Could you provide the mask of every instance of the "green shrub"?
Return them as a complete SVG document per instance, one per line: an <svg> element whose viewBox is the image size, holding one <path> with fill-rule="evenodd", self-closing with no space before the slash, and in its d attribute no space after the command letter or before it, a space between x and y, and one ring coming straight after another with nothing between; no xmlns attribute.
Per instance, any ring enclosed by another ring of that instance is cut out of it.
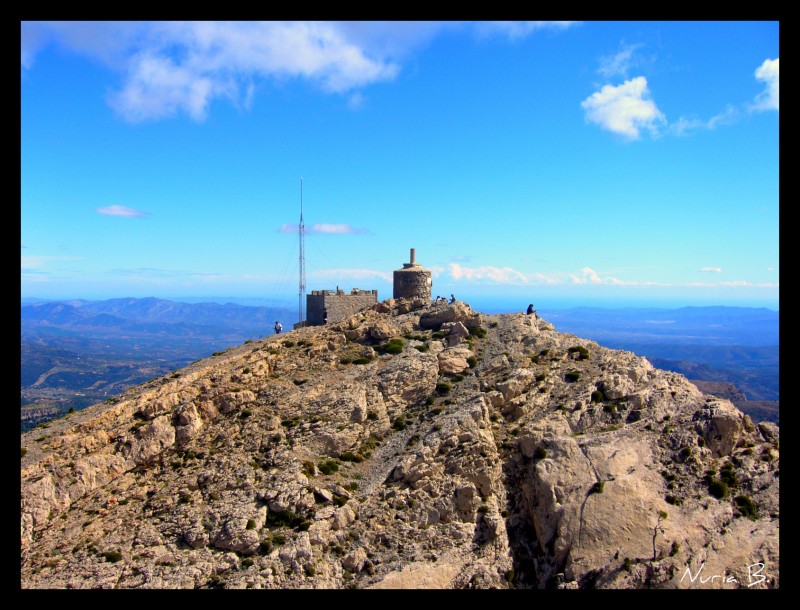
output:
<svg viewBox="0 0 800 610"><path fill-rule="evenodd" d="M363 356L353 359L352 362L354 364L369 364L372 360L372 358L368 356Z"/></svg>
<svg viewBox="0 0 800 610"><path fill-rule="evenodd" d="M538 364L540 363L540 358L538 355L534 355L530 357L533 363Z"/></svg>
<svg viewBox="0 0 800 610"><path fill-rule="evenodd" d="M487 333L486 329L485 329L480 326L476 326L468 325L467 328L469 332L470 336L476 337L478 338L482 338L486 337Z"/></svg>
<svg viewBox="0 0 800 610"><path fill-rule="evenodd" d="M429 348L426 344L422 344L420 345L414 345L413 347L418 350L418 351L423 353L427 352Z"/></svg>
<svg viewBox="0 0 800 610"><path fill-rule="evenodd" d="M399 431L404 430L408 425L404 415L400 414L392 423L392 428Z"/></svg>
<svg viewBox="0 0 800 610"><path fill-rule="evenodd" d="M115 563L122 559L122 555L120 551L108 551L101 554L108 562Z"/></svg>
<svg viewBox="0 0 800 610"><path fill-rule="evenodd" d="M333 474L339 470L339 465L337 461L333 460L325 460L318 464L317 468L322 474L327 475Z"/></svg>
<svg viewBox="0 0 800 610"><path fill-rule="evenodd" d="M603 493L605 480L604 482L603 480L595 482L591 489L589 490L588 495L597 494Z"/></svg>
<svg viewBox="0 0 800 610"><path fill-rule="evenodd" d="M353 361L352 360L351 358L344 357L346 358L341 358L340 361L341 364L349 364Z"/></svg>
<svg viewBox="0 0 800 610"><path fill-rule="evenodd" d="M589 353L588 349L582 346L575 346L568 348L568 352L571 353L579 352L579 359L584 360L589 358Z"/></svg>
<svg viewBox="0 0 800 610"><path fill-rule="evenodd" d="M299 386L304 384L309 380L305 379L294 379L293 382L295 385Z"/></svg>
<svg viewBox="0 0 800 610"><path fill-rule="evenodd" d="M665 496L665 501L669 504L679 506L683 504L683 500L675 496L670 494L670 495Z"/></svg>
<svg viewBox="0 0 800 610"><path fill-rule="evenodd" d="M23 447L21 447L21 457L25 457L28 451L27 448Z"/></svg>
<svg viewBox="0 0 800 610"><path fill-rule="evenodd" d="M290 341L286 340L288 341L283 341L282 345L288 348L294 347L295 343L292 341Z"/></svg>
<svg viewBox="0 0 800 610"><path fill-rule="evenodd" d="M673 541L671 547L669 554L670 558L674 556L678 553L680 549L680 545L677 541Z"/></svg>
<svg viewBox="0 0 800 610"><path fill-rule="evenodd" d="M378 420L379 416L378 415L375 411L368 411L367 418L367 420L374 421Z"/></svg>
<svg viewBox="0 0 800 610"><path fill-rule="evenodd" d="M756 520L758 516L757 511L757 506L753 500L748 496L744 495L740 495L733 498L738 508L741 515L747 517L752 520Z"/></svg>
<svg viewBox="0 0 800 610"><path fill-rule="evenodd" d="M576 371L571 371L565 374L565 380L568 382L575 382L579 380L581 375L580 376L580 372Z"/></svg>
<svg viewBox="0 0 800 610"><path fill-rule="evenodd" d="M536 376L535 380L540 383L546 379L546 374L542 373Z"/></svg>
<svg viewBox="0 0 800 610"><path fill-rule="evenodd" d="M723 481L719 479L712 479L708 484L709 493L716 498L720 499L724 499L728 496L729 490L728 485Z"/></svg>
<svg viewBox="0 0 800 610"><path fill-rule="evenodd" d="M625 571L630 572L631 572L633 564L634 563L630 558L626 557L623 562L623 566L622 567Z"/></svg>
<svg viewBox="0 0 800 610"><path fill-rule="evenodd" d="M539 355L543 357L547 356L548 355L550 350L548 349L544 349L540 351Z"/></svg>
<svg viewBox="0 0 800 610"><path fill-rule="evenodd" d="M397 354L401 353L405 344L404 340L399 338L394 338L389 340L383 348L383 352L391 354Z"/></svg>
<svg viewBox="0 0 800 610"><path fill-rule="evenodd" d="M609 404L604 404L603 409L604 412L613 413L617 412L617 405L613 403L607 403ZM593 402L595 402L594 399Z"/></svg>
<svg viewBox="0 0 800 610"><path fill-rule="evenodd" d="M736 475L734 466L731 462L727 462L720 470L720 480L726 484L730 488L735 489L739 487L739 481Z"/></svg>
<svg viewBox="0 0 800 610"><path fill-rule="evenodd" d="M543 446L539 446L535 449L534 454L534 459L537 460L545 459L547 456L547 450Z"/></svg>
<svg viewBox="0 0 800 610"><path fill-rule="evenodd" d="M347 451L339 455L339 459L343 461L360 463L364 461L364 456L350 451Z"/></svg>
<svg viewBox="0 0 800 610"><path fill-rule="evenodd" d="M604 402L603 401L605 397L603 392L599 390L596 390L592 392L591 397L591 402L596 403Z"/></svg>
<svg viewBox="0 0 800 610"><path fill-rule="evenodd" d="M247 522L246 527L247 530L251 530L256 529L257 524L255 520L250 518Z"/></svg>
<svg viewBox="0 0 800 610"><path fill-rule="evenodd" d="M466 359L470 368L474 368L477 366L478 362L476 357L474 356L470 356Z"/></svg>
<svg viewBox="0 0 800 610"><path fill-rule="evenodd" d="M313 477L316 472L316 465L311 461L304 461L302 465L302 472L308 477Z"/></svg>
<svg viewBox="0 0 800 610"><path fill-rule="evenodd" d="M441 395L445 395L449 393L452 387L450 383L445 381L437 383L436 388L437 393Z"/></svg>

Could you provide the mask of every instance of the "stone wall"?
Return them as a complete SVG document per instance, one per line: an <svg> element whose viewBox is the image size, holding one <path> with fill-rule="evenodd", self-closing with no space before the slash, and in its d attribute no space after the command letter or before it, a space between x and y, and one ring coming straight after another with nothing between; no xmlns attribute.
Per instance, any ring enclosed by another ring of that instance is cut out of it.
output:
<svg viewBox="0 0 800 610"><path fill-rule="evenodd" d="M332 291L314 291L307 295L307 321L309 325L315 326L324 324L324 310L327 309L328 317L328 323L335 323L351 316L360 310L371 306L377 303L378 291L353 289L350 293L346 293L342 290Z"/></svg>
<svg viewBox="0 0 800 610"><path fill-rule="evenodd" d="M431 298L432 276L431 271L418 267L413 267L395 270L393 276L393 298L422 298L429 301Z"/></svg>

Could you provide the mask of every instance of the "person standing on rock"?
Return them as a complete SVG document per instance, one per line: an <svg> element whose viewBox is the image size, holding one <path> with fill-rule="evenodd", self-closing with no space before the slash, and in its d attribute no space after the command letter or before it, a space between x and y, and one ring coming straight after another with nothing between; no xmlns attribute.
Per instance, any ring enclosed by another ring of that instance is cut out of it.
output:
<svg viewBox="0 0 800 610"><path fill-rule="evenodd" d="M455 303L456 299L454 295L454 294L451 293L450 299L449 303Z"/></svg>
<svg viewBox="0 0 800 610"><path fill-rule="evenodd" d="M275 334L280 334L282 330L282 326L279 321L276 321L274 327Z"/></svg>

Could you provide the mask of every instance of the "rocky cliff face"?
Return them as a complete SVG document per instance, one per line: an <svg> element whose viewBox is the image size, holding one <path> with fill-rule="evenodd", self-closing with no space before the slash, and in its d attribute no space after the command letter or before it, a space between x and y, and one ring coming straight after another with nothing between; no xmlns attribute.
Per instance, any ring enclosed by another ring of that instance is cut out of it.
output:
<svg viewBox="0 0 800 610"><path fill-rule="evenodd" d="M778 428L770 423L756 426L728 401L704 395L681 375L654 369L645 359L554 330L551 324L522 314L482 315L465 304L431 305L419 301L387 300L336 325L301 329L246 344L130 390L116 399L67 416L22 436L21 506L22 584L23 588L687 588L778 587Z"/></svg>

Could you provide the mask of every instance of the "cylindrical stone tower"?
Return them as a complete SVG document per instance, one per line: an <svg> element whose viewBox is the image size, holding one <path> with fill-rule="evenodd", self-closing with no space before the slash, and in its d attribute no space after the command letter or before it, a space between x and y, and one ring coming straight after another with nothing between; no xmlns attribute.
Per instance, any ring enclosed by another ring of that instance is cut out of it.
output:
<svg viewBox="0 0 800 610"><path fill-rule="evenodd" d="M411 247L410 254L410 263L403 263L403 268L394 271L393 276L393 298L420 298L429 301L431 300L432 276L431 271L422 268L420 264L415 261L415 249Z"/></svg>

